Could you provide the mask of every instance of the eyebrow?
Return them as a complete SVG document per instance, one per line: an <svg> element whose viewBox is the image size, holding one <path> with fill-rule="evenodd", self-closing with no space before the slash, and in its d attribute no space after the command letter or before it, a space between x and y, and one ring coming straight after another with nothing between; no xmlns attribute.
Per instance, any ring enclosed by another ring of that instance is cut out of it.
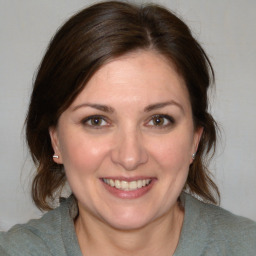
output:
<svg viewBox="0 0 256 256"><path fill-rule="evenodd" d="M182 105L175 101L171 100L172 101L163 102L152 104L146 107L145 106L144 112L148 112L158 109L171 105L174 105L180 108L184 114L184 107L183 109Z"/></svg>
<svg viewBox="0 0 256 256"><path fill-rule="evenodd" d="M174 105L178 107L184 112L182 105L181 105L175 101L171 100L171 101L157 103L148 105L148 106L144 108L144 112L148 112L165 107L170 105ZM109 106L105 105L98 104L84 103L79 105L78 105L73 108L72 111L76 111L78 109L84 107L89 107L94 108L107 113L111 113L115 112L113 108Z"/></svg>
<svg viewBox="0 0 256 256"><path fill-rule="evenodd" d="M104 105L99 104L95 104L85 103L74 107L72 111L74 111L80 108L85 107L89 107L94 108L107 113L113 113L114 111L114 109L112 107Z"/></svg>

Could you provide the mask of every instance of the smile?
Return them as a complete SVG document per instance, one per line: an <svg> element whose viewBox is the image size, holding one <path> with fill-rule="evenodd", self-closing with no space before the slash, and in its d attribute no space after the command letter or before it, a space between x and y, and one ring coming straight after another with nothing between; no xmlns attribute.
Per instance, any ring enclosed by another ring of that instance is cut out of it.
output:
<svg viewBox="0 0 256 256"><path fill-rule="evenodd" d="M110 185L108 186L114 187L117 189L125 191L131 191L136 190L149 185L150 184L152 180L150 179L142 179L134 181L127 181L115 179L106 179L104 178L102 179L104 183Z"/></svg>

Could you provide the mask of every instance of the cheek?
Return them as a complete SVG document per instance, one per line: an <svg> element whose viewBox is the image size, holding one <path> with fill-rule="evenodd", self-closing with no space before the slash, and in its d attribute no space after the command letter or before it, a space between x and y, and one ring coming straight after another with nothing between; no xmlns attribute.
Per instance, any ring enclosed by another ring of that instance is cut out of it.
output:
<svg viewBox="0 0 256 256"><path fill-rule="evenodd" d="M173 134L169 136L158 142L157 146L153 148L151 148L151 153L160 166L168 170L170 170L170 169L175 172L176 169L177 173L179 170L184 169L188 170L190 163L191 156L190 152L191 152L192 141L190 137L183 134L183 136ZM154 144L153 142L152 145Z"/></svg>
<svg viewBox="0 0 256 256"><path fill-rule="evenodd" d="M100 166L104 159L107 153L108 149L107 143L103 141L99 144L96 140L89 138L83 135L76 134L76 136L71 137L63 136L63 139L60 145L61 152L63 160L63 164L67 174L70 173L89 174L87 173L93 172Z"/></svg>

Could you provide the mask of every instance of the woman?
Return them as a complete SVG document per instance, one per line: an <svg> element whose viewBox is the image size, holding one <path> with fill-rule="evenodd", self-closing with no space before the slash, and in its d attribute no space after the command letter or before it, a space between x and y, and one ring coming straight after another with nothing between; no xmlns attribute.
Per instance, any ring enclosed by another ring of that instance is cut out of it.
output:
<svg viewBox="0 0 256 256"><path fill-rule="evenodd" d="M32 157L37 166L37 173L34 179L32 189L33 200L40 210L50 210L39 220L32 220L24 225L17 225L7 232L0 235L0 255L176 255L254 255L256 250L256 224L252 221L232 214L216 206L219 195L218 189L210 177L205 164L208 155L214 150L216 139L216 123L207 110L208 101L207 91L214 77L213 69L205 53L182 21L166 9L152 5L141 7L121 2L103 2L83 10L65 23L52 40L41 64L35 81L26 122L26 135ZM67 181L73 194L67 199L61 199L59 208L51 210L63 187Z"/></svg>

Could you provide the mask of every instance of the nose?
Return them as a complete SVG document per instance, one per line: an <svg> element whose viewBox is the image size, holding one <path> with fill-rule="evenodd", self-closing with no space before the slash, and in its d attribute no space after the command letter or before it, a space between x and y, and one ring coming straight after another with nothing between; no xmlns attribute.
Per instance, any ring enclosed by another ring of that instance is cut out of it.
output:
<svg viewBox="0 0 256 256"><path fill-rule="evenodd" d="M137 169L140 165L145 164L148 160L148 155L142 141L142 137L138 131L128 132L123 131L116 135L114 139L116 143L114 143L115 145L113 149L112 150L111 155L112 161L116 164L121 165L125 170L130 171Z"/></svg>

